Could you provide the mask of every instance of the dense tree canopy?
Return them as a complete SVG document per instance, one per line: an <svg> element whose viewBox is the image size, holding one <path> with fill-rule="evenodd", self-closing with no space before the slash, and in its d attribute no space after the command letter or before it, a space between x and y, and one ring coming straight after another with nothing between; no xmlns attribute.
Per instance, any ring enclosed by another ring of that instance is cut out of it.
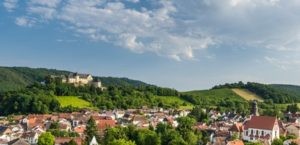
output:
<svg viewBox="0 0 300 145"><path fill-rule="evenodd" d="M38 139L38 143L36 144L41 145L54 145L54 143L55 137L49 132L45 132L47 133L42 133Z"/></svg>

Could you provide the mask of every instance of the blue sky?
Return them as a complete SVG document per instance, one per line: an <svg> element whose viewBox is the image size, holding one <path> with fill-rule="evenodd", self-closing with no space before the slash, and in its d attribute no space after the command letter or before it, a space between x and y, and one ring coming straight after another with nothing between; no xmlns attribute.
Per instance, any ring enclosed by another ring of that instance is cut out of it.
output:
<svg viewBox="0 0 300 145"><path fill-rule="evenodd" d="M218 84L241 81L252 81L266 83L300 84L300 9L300 1L296 0L181 0L166 1L162 0L38 0L2 0L0 7L0 66L21 66L53 68L80 72L103 76L127 77L144 81L156 85L175 88L181 90L206 89Z"/></svg>

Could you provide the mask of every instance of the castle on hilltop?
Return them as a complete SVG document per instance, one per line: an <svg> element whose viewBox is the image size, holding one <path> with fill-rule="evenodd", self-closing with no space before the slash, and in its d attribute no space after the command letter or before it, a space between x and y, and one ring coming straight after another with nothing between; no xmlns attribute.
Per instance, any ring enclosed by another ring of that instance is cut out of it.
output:
<svg viewBox="0 0 300 145"><path fill-rule="evenodd" d="M89 85L93 86L97 88L101 88L103 90L107 88L103 87L101 81L99 79L95 79L91 76L93 75L87 74L71 73L69 75L65 75L61 76L61 79L62 83L74 84L72 85L77 86L84 86Z"/></svg>

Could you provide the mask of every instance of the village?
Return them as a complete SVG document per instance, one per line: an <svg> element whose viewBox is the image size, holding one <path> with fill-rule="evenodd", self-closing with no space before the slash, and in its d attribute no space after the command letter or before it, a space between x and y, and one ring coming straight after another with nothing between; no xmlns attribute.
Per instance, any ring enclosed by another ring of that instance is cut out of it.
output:
<svg viewBox="0 0 300 145"><path fill-rule="evenodd" d="M15 115L7 117L1 117L0 122L0 145L33 145L37 144L39 136L50 129L53 124L58 124L59 131L77 134L72 137L55 137L55 145L61 145L70 142L70 140L74 140L78 145L82 145L85 136L84 132L86 128L86 124L89 118L93 118L96 123L100 134L104 134L106 129L112 127L133 125L139 128L148 128L151 126L155 128L158 123L170 124L173 127L177 127L178 123L176 118L186 116L191 112L187 110L177 110L157 108L155 109L150 109L145 107L140 109L114 110L109 111L105 110L99 112L84 110L86 111L67 113L39 114L19 115ZM209 117L213 122L210 124L199 122L193 126L194 128L201 131L206 131L210 133L208 145L244 145L244 142L261 142L267 145L272 143L272 141L282 136L287 136L291 135L295 138L285 140L283 144L288 145L292 143L300 144L300 139L298 138L300 135L300 114L287 113L286 116L289 121L282 121L276 117L264 116L259 116L256 103L254 103L251 116L244 117L234 112L223 113L213 110L206 110ZM98 144L94 138L90 144ZM231 137L235 137L234 140L229 141Z"/></svg>

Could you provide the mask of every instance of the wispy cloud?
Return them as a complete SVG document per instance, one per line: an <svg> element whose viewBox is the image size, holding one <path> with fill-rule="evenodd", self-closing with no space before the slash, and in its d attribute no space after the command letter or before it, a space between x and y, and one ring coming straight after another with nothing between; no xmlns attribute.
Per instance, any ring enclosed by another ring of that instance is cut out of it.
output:
<svg viewBox="0 0 300 145"><path fill-rule="evenodd" d="M107 1L101 0L68 0L64 1L58 0L30 0L26 5L26 13L25 17L18 18L18 25L23 26L31 26L36 23L42 23L46 21L58 21L78 35L87 37L94 41L104 41L127 49L133 52L139 53L150 52L162 56L168 57L179 61L195 59L198 51L205 50L209 48L229 43L233 45L237 44L244 48L250 48L263 49L275 51L300 51L300 10L299 12L300 3L298 0L206 0L199 1L189 0L182 0L164 1L166 0L145 1L146 5L144 8L134 4L142 3L138 0L128 0L124 1L118 0ZM28 21L26 17L36 18L38 21ZM271 58L264 58L269 61L274 62Z"/></svg>
<svg viewBox="0 0 300 145"><path fill-rule="evenodd" d="M295 66L299 66L300 65L300 61L299 59L287 58L281 58L281 59L273 57L265 56L265 60L271 64L283 70L289 70L293 68L296 69L298 69L298 67L295 68Z"/></svg>
<svg viewBox="0 0 300 145"><path fill-rule="evenodd" d="M21 16L23 17L17 17L15 21L16 25L24 27L31 27L37 22L33 19L28 17Z"/></svg>
<svg viewBox="0 0 300 145"><path fill-rule="evenodd" d="M6 9L7 11L12 12L17 6L18 0L4 0L3 5Z"/></svg>

